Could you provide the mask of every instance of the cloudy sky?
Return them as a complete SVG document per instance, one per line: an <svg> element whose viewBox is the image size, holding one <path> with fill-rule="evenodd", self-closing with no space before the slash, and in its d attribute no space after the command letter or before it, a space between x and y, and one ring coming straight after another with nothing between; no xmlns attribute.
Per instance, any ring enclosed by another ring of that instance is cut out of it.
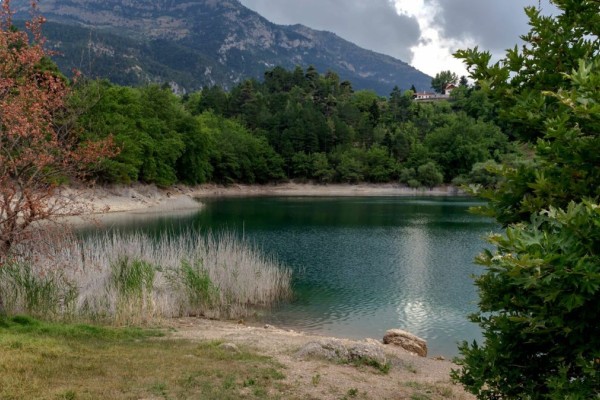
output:
<svg viewBox="0 0 600 400"><path fill-rule="evenodd" d="M460 75L466 74L464 66L450 55L457 49L478 46L493 53L498 57L504 54L504 49L515 46L520 36L528 31L527 19L523 11L524 7L529 5L540 6L545 14L556 14L557 10L546 0L269 0L240 0L244 5L256 11L273 22L280 24L291 24L300 23L315 29L330 31L365 48L396 57L431 75L449 69Z"/></svg>

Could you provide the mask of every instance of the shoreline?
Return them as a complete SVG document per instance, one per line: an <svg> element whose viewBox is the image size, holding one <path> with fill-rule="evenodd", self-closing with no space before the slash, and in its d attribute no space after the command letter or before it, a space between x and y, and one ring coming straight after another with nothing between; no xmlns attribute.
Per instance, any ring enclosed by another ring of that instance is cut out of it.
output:
<svg viewBox="0 0 600 400"><path fill-rule="evenodd" d="M310 183L297 183L289 182L275 185L233 185L229 186L209 185L203 185L191 188L193 195L198 198L207 197L283 196L306 197L326 197L330 196L343 197L363 196L370 197L382 197L386 196L393 197L428 196L459 196L467 194L455 187L451 186L442 186L429 189L415 189L397 184L371 184L367 183L355 184L332 184L322 185Z"/></svg>
<svg viewBox="0 0 600 400"><path fill-rule="evenodd" d="M328 336L282 328L270 325L260 325L241 321L216 320L189 317L172 319L166 326L172 331L172 338L193 341L210 341L221 340L241 346L249 346L260 354L268 356L285 366L288 382L301 387L302 395L309 398L330 399L340 399L349 387L355 387L363 393L363 399L407 398L420 392L428 399L450 398L459 400L468 400L476 398L467 392L459 385L451 381L450 372L458 366L451 361L435 355L423 357L391 344L383 344L382 339L366 338L359 340ZM332 343L350 347L354 345L363 346L374 346L382 351L392 366L388 373L379 373L375 370L316 357L302 357L298 355L300 349L313 343ZM317 374L323 378L323 385L314 385L313 377Z"/></svg>
<svg viewBox="0 0 600 400"><path fill-rule="evenodd" d="M151 185L136 184L128 186L101 186L89 189L67 189L67 195L75 202L85 203L90 209L84 215L102 216L118 213L144 214L149 213L160 213L197 210L202 208L202 198L237 197L274 197L278 196L301 197L412 197L416 196L435 197L447 197L468 196L464 191L452 186L443 186L430 189L414 189L396 184L337 184L321 185L309 183L290 183L263 185L245 185L239 184L227 186L211 184L192 186L177 185L164 189Z"/></svg>
<svg viewBox="0 0 600 400"><path fill-rule="evenodd" d="M433 399L450 398L468 400L473 398L459 386L451 382L450 371L458 366L442 357L420 357L398 347L383 344L380 338L358 340L299 331L260 324L256 321L252 322L202 319L189 317L163 321L170 333L169 338L195 342L220 341L248 347L284 366L287 375L286 383L295 387L297 392L310 398L341 398L349 388L355 388L365 394L364 399L389 398L400 393L408 395L421 393ZM431 189L417 190L394 184L325 185L287 183L276 185L202 185L191 187L180 185L164 189L149 185L138 184L126 186L97 187L89 189L67 189L66 193L75 204L85 204L91 212L75 217L69 217L69 222L76 224L92 220L108 225L125 217L146 218L150 215L194 213L203 208L202 199L237 197L283 196L304 197L399 197L426 196L437 197L466 196L464 192L450 186ZM296 354L305 345L328 342L340 343L346 346L370 344L375 346L385 353L392 366L390 373L383 374L371 369L327 360L300 357ZM322 382L318 385L314 384L316 376Z"/></svg>

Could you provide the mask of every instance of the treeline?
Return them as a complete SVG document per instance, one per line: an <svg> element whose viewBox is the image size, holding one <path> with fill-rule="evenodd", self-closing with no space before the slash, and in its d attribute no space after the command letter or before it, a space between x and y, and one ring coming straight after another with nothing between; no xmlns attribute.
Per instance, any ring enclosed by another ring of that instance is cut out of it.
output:
<svg viewBox="0 0 600 400"><path fill-rule="evenodd" d="M78 86L71 98L71 106L78 111L77 123L88 139L100 139L111 135L120 149L119 154L93 167L93 174L102 181L112 183L139 181L165 186L180 182L195 184L206 182L229 183L267 183L291 179L321 182L399 182L415 187L454 182L475 182L488 180L484 163L497 162L511 152L511 145L506 135L494 123L494 111L482 91L464 86L454 90L452 102L418 103L412 100L413 91L395 88L386 99L370 91L354 91L349 81L341 81L333 71L321 75L312 67L290 71L277 67L265 73L264 81L246 80L228 93L216 85L182 97L172 94L168 87L154 85L138 88L117 86L104 81L91 81Z"/></svg>

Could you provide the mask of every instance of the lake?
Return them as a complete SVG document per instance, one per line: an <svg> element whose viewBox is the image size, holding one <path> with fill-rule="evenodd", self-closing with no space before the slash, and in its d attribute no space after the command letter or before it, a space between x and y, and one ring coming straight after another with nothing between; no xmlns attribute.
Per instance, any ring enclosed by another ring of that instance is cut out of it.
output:
<svg viewBox="0 0 600 400"><path fill-rule="evenodd" d="M467 315L476 310L477 295L471 275L481 272L481 268L474 265L473 259L485 246L484 238L486 234L499 228L490 220L467 213L468 207L479 204L472 199L456 197L439 198L390 197L340 198L256 197L204 199L205 207L198 212L162 216L125 218L112 225L120 230L144 230L154 234L167 231L174 234L191 228L205 230L234 230L294 270L294 299L265 312L258 318L263 322L286 328L327 335L358 339L368 337L381 339L386 330L392 328L404 329L428 340L429 355L457 356L457 341L480 339L479 328L467 320Z"/></svg>

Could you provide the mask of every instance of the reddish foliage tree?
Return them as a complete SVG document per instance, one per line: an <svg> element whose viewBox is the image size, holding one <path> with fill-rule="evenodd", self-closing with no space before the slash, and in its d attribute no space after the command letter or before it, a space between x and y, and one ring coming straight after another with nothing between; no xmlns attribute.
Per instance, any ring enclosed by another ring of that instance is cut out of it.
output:
<svg viewBox="0 0 600 400"><path fill-rule="evenodd" d="M32 2L32 18L26 25L26 31L17 31L12 24L13 13L10 7L10 0L1 0L0 21L0 101L0 267L6 262L14 245L29 238L32 230L32 224L59 215L81 213L81 209L64 193L60 183L67 177L81 176L87 168L100 158L110 155L112 151L110 140L100 143L82 142L77 131L57 126L57 117L65 115L65 101L70 91L67 80L55 72L44 70L43 65L47 63L50 52L44 48L45 40L40 31L45 19L37 13L36 1Z"/></svg>

